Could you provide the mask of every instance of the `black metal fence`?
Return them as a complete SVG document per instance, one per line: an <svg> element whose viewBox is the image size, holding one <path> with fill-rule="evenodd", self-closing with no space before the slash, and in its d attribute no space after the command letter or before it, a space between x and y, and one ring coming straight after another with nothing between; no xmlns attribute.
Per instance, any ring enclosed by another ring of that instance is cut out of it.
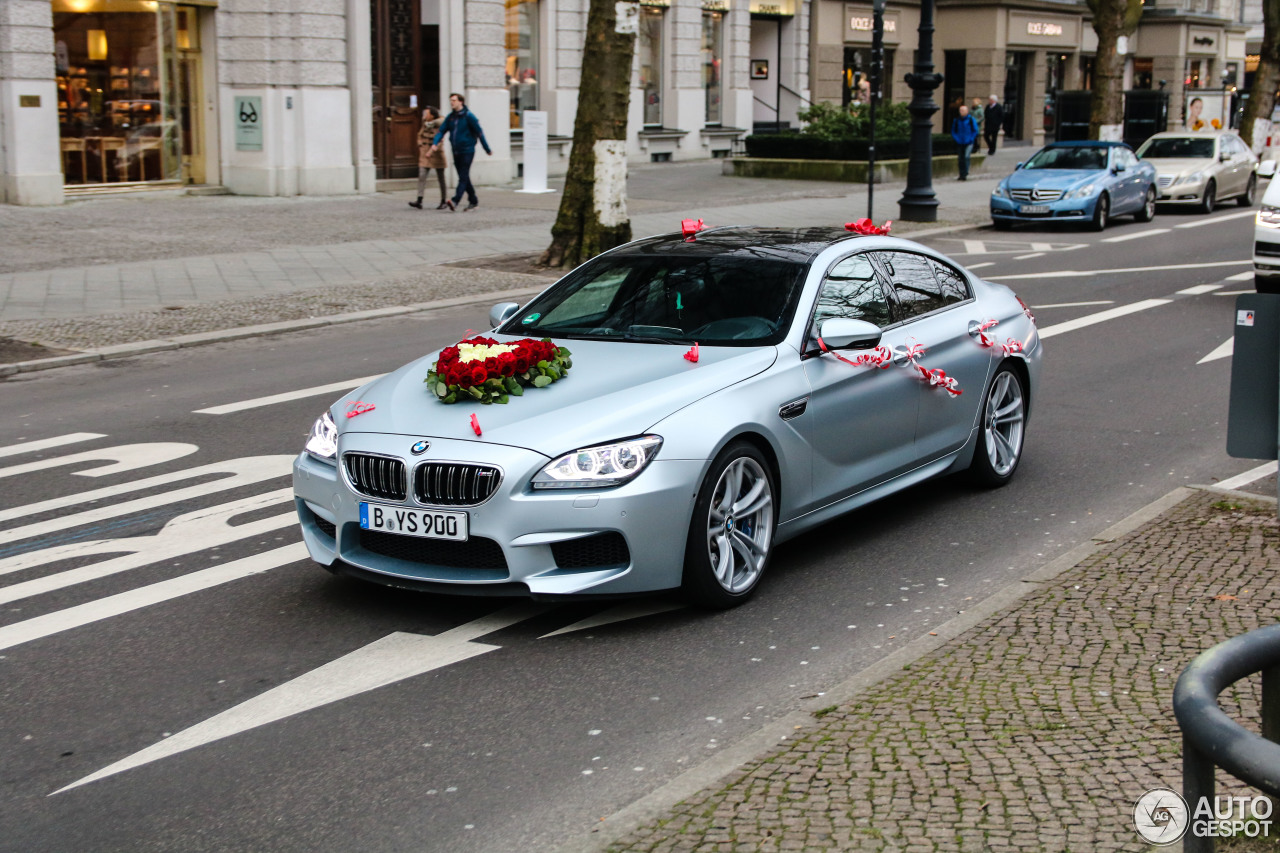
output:
<svg viewBox="0 0 1280 853"><path fill-rule="evenodd" d="M1200 654L1183 671L1176 684L1173 697L1174 712L1183 735L1183 796L1191 810L1205 797L1211 803L1215 795L1215 767L1222 767L1226 772L1272 796L1280 796L1280 700L1280 625L1274 625L1232 638ZM1261 736L1249 731L1226 715L1218 705L1218 694L1236 682L1259 671L1262 675ZM1183 853L1212 853L1215 839L1190 832L1183 838Z"/></svg>
<svg viewBox="0 0 1280 853"><path fill-rule="evenodd" d="M1159 90L1129 90L1124 93L1124 111L1123 140L1134 149L1152 135L1167 130L1169 93ZM1056 125L1056 141L1088 139L1091 110L1092 92L1087 90L1061 90L1055 93Z"/></svg>

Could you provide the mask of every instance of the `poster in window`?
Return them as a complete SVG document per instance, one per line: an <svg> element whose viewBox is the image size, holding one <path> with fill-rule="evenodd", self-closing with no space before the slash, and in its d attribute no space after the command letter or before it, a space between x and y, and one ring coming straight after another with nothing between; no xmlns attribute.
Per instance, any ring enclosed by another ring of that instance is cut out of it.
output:
<svg viewBox="0 0 1280 853"><path fill-rule="evenodd" d="M752 79L768 79L769 75L769 60L765 59L751 60L750 75Z"/></svg>

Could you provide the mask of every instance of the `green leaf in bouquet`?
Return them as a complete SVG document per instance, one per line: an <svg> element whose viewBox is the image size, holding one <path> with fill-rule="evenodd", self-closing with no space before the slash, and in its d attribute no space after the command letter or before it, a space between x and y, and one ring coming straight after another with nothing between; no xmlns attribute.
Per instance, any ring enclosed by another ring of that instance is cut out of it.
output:
<svg viewBox="0 0 1280 853"><path fill-rule="evenodd" d="M508 392L513 396L522 396L524 392L523 387L518 383L513 383L513 385L508 388Z"/></svg>
<svg viewBox="0 0 1280 853"><path fill-rule="evenodd" d="M545 370L548 366L548 362L545 360L540 360L536 366L541 369Z"/></svg>
<svg viewBox="0 0 1280 853"><path fill-rule="evenodd" d="M499 404L508 404L510 397L506 394L502 394L497 397L496 402Z"/></svg>
<svg viewBox="0 0 1280 853"><path fill-rule="evenodd" d="M478 387L472 386L466 389L471 396L476 399L480 399L485 396L482 391Z"/></svg>
<svg viewBox="0 0 1280 853"><path fill-rule="evenodd" d="M553 367L549 365L545 370L546 373L553 381L562 378L562 374Z"/></svg>
<svg viewBox="0 0 1280 853"><path fill-rule="evenodd" d="M550 384L554 381L551 377L545 375L541 375L533 378L533 384L535 387L542 388Z"/></svg>
<svg viewBox="0 0 1280 853"><path fill-rule="evenodd" d="M442 402L447 404L451 404L457 402L457 395L456 391L450 393L446 396L442 398Z"/></svg>
<svg viewBox="0 0 1280 853"><path fill-rule="evenodd" d="M485 394L480 400L481 404L485 405L489 405L493 403L493 398Z"/></svg>
<svg viewBox="0 0 1280 853"><path fill-rule="evenodd" d="M446 384L442 382L438 382L435 386L436 394L442 398L448 395L448 388Z"/></svg>

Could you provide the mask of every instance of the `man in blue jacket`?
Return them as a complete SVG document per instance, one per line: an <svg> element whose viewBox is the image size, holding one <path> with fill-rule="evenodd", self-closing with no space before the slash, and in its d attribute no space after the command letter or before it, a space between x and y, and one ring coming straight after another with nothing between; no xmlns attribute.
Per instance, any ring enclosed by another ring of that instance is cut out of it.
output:
<svg viewBox="0 0 1280 853"><path fill-rule="evenodd" d="M467 212L478 207L478 198L469 176L470 169L475 153L477 138L487 154L492 155L492 151L478 120L465 106L465 99L461 94L453 93L450 97L451 112L433 138L430 153L435 153L446 133L450 135L454 164L458 174L457 187L453 199L446 202L450 211L455 210L465 192L468 198Z"/></svg>
<svg viewBox="0 0 1280 853"><path fill-rule="evenodd" d="M959 109L959 115L952 120L951 135L957 146L959 173L959 180L966 181L970 164L970 155L974 144L980 133L977 123L970 114L967 106L961 105Z"/></svg>

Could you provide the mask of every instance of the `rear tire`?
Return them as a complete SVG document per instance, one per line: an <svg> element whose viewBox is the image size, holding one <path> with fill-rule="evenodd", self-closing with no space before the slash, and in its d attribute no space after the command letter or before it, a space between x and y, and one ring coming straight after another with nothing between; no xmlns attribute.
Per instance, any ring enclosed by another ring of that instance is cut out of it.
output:
<svg viewBox="0 0 1280 853"><path fill-rule="evenodd" d="M1200 212L1206 214L1210 213L1215 209L1216 201L1216 181L1210 180L1207 184L1200 204L1198 208Z"/></svg>
<svg viewBox="0 0 1280 853"><path fill-rule="evenodd" d="M775 502L776 488L771 470L762 453L753 444L737 440L724 448L713 461L696 498L687 539L683 575L683 592L694 604L711 609L727 609L743 603L754 593L768 565L776 523Z"/></svg>
<svg viewBox="0 0 1280 853"><path fill-rule="evenodd" d="M980 433L968 474L973 484L986 488L1002 487L1011 480L1020 462L1024 441L1026 414L1026 393L1018 371L1007 363L998 370L987 391L979 423Z"/></svg>
<svg viewBox="0 0 1280 853"><path fill-rule="evenodd" d="M1237 198L1238 205L1242 207L1252 207L1255 201L1257 181L1256 175L1251 175L1249 179L1244 193Z"/></svg>
<svg viewBox="0 0 1280 853"><path fill-rule="evenodd" d="M1090 223L1090 229L1096 232L1100 232L1105 229L1109 215L1109 196L1104 192L1099 197L1095 205L1095 209L1093 217Z"/></svg>
<svg viewBox="0 0 1280 853"><path fill-rule="evenodd" d="M1152 221L1155 215L1156 209L1156 195L1154 187L1149 187L1145 196L1143 205L1135 215L1135 221L1144 223Z"/></svg>

